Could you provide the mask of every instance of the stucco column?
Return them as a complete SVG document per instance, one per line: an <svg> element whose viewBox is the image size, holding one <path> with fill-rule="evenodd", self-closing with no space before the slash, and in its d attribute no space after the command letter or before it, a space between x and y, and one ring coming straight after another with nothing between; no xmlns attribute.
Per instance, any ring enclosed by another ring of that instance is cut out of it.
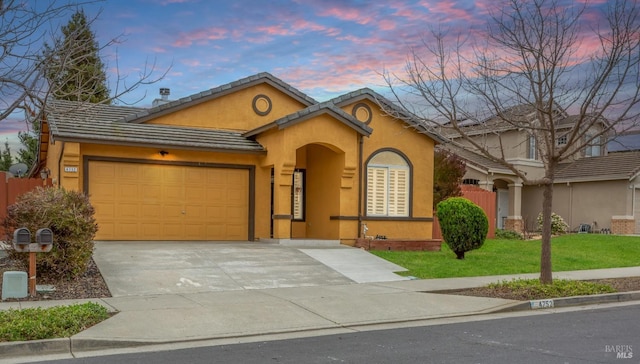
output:
<svg viewBox="0 0 640 364"><path fill-rule="evenodd" d="M292 219L291 202L291 192L295 163L284 163L279 166L274 166L274 200L273 213L272 217L273 221L273 239L289 239L291 236L291 223Z"/></svg>
<svg viewBox="0 0 640 364"><path fill-rule="evenodd" d="M524 228L522 215L521 211L522 193L522 183L514 183L508 185L509 189L509 213L505 222L504 229L518 232L522 232Z"/></svg>

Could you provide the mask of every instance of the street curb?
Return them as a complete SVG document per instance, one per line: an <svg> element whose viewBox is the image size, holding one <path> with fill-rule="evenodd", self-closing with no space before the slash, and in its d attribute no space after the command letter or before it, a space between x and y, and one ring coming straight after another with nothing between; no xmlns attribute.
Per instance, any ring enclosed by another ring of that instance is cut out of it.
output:
<svg viewBox="0 0 640 364"><path fill-rule="evenodd" d="M64 338L0 343L0 351L3 355L0 363L6 360L16 360L27 357L45 355L73 355L73 353L87 353L93 351L128 348L152 345L177 343L179 341L160 341L156 342L146 341L91 339L71 338ZM578 296L558 298L553 298L553 308L568 307L572 306L634 301L640 301L640 290L639 291L625 292L584 296ZM448 315L444 317L456 317L535 310L543 310L547 308L532 308L531 301L523 301L518 303L510 304L506 307L479 311L462 315ZM442 316L436 317L407 319L403 320L366 324L371 325L391 323L422 321L445 318ZM196 340L186 340L183 342L213 340L218 338L200 338ZM294 330L294 332L310 330ZM241 337L241 335L232 337Z"/></svg>
<svg viewBox="0 0 640 364"><path fill-rule="evenodd" d="M546 308L532 308L531 302L538 300L526 301L507 308L497 310L492 312L498 313L531 310L542 310L550 308L557 308L581 305L588 305L619 302L636 301L640 301L640 291L634 291L630 292L623 292L583 296L578 296L558 298L552 298L553 306Z"/></svg>
<svg viewBox="0 0 640 364"><path fill-rule="evenodd" d="M14 342L8 342L0 343L0 350L3 359L18 358L28 356L64 354L71 354L71 338L59 338L57 339L50 339Z"/></svg>

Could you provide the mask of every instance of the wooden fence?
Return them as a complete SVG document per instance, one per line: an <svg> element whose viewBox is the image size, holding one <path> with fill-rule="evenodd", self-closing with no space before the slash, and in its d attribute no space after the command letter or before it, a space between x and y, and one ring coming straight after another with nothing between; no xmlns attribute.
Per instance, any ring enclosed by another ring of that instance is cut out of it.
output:
<svg viewBox="0 0 640 364"><path fill-rule="evenodd" d="M7 215L7 207L16 202L17 198L21 195L37 188L37 187L52 186L51 179L44 180L37 178L17 178L11 177L5 172L0 172L0 240L6 240L6 234L5 234L3 222Z"/></svg>
<svg viewBox="0 0 640 364"><path fill-rule="evenodd" d="M463 197L468 199L483 209L488 218L489 223L488 238L495 238L496 218L496 193L482 189L478 187L470 185L463 185L461 186ZM439 222L434 213L433 233L432 238L435 239L442 239Z"/></svg>

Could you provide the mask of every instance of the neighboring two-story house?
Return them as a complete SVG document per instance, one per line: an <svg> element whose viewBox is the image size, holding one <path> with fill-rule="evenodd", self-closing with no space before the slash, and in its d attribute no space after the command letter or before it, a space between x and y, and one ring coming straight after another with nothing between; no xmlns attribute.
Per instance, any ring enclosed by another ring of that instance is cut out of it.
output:
<svg viewBox="0 0 640 364"><path fill-rule="evenodd" d="M573 231L577 230L581 224L589 225L592 231L609 231L622 234L640 234L640 152L634 151L608 153L605 136L595 137L607 127L605 121L594 124L584 136L586 140L593 139L584 148L577 150L558 167L554 182L553 211L563 217ZM451 138L455 142L444 147L466 160L467 171L462 182L497 192L496 226L501 229L521 231L533 231L537 229L536 219L542 208L542 187L534 185L525 185L522 179L502 164L474 151L470 143L459 138ZM544 177L544 168L534 139L529 136L530 129L520 128L497 117L492 117L483 122L466 126L466 134L497 157L502 157L531 179ZM568 144L568 134L575 122L575 117L558 108L558 116L560 121L556 126L557 135L556 148ZM520 106L506 111L510 120L535 120L535 113L530 107Z"/></svg>

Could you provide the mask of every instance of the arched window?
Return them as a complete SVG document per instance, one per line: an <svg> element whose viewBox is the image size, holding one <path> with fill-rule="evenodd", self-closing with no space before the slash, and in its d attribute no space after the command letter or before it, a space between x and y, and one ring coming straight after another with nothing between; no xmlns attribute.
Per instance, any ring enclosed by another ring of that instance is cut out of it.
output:
<svg viewBox="0 0 640 364"><path fill-rule="evenodd" d="M400 154L390 151L383 151L378 153L370 159L367 165L367 187L366 210L367 216L376 216L405 217L409 216L410 186L410 177L411 169L409 163Z"/></svg>

